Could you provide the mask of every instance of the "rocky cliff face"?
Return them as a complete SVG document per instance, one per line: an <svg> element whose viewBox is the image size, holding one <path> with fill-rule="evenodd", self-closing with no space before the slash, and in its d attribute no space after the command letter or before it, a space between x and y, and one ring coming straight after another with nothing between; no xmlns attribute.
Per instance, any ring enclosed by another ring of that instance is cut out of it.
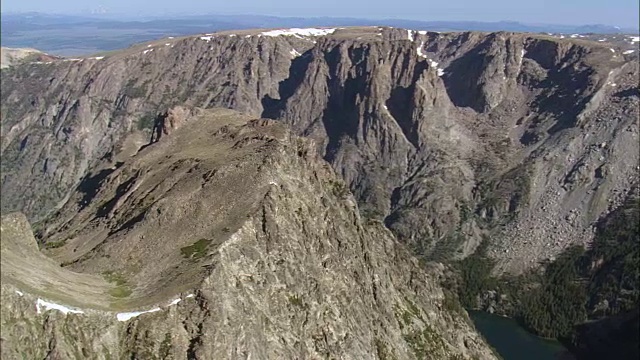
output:
<svg viewBox="0 0 640 360"><path fill-rule="evenodd" d="M416 251L437 260L470 254L484 234L492 237L492 255L500 260L499 269L518 273L559 252L566 245L592 239L592 223L619 201L637 179L638 153L638 63L605 43L512 33L429 33L387 28L350 28L318 31L232 32L165 40L137 46L100 58L22 66L2 71L3 135L3 211L24 210L31 220L40 220L52 209L61 206L84 175L107 159L115 163L147 141L159 117L175 104L204 107L225 107L282 121L299 134L315 139L320 152L354 192L365 216L381 220Z"/></svg>
<svg viewBox="0 0 640 360"><path fill-rule="evenodd" d="M57 287L48 270L28 274L20 270L26 263L37 269L40 263L32 260L39 255L25 218L11 214L2 218L2 358L157 358L188 359L232 358L245 359L300 358L491 359L495 357L470 324L468 316L437 282L443 268L436 266L427 273L379 221L361 218L354 196L316 152L316 143L295 136L283 124L269 120L258 120L226 110L214 111L193 109L188 122L116 166L91 172L66 204L42 225L46 252L64 266L56 271L68 274L68 282L86 282L78 276L90 277L102 287L91 292ZM23 255L13 256L19 248Z"/></svg>

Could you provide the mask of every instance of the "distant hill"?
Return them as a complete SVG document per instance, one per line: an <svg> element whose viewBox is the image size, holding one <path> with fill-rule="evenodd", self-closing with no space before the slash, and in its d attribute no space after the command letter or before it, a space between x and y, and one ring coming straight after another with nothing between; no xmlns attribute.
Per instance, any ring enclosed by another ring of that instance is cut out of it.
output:
<svg viewBox="0 0 640 360"><path fill-rule="evenodd" d="M64 15L56 15L37 13L3 14L1 22L1 46L12 47L31 47L59 55L81 55L101 51L116 50L139 42L152 40L170 36L177 36L226 30L284 27L361 26L370 26L375 25L435 31L506 31L515 32L580 34L593 33L604 34L627 33L637 33L639 29L625 29L613 26L599 25L570 26L566 25L535 25L509 21L493 22L458 21L423 21L396 19L371 19L320 17L303 18L299 17L282 17L251 15L215 15L180 16L171 18L161 17L136 17L116 16L112 14L100 14L88 16Z"/></svg>
<svg viewBox="0 0 640 360"><path fill-rule="evenodd" d="M27 61L49 61L57 58L55 56L51 56L40 51L35 49L29 48L8 48L2 47L0 50L0 68L5 68Z"/></svg>

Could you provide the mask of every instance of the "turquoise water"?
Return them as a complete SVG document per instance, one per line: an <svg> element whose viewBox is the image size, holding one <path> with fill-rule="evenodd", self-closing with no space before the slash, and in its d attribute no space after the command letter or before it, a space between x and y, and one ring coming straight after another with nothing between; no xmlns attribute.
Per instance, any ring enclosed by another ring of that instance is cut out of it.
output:
<svg viewBox="0 0 640 360"><path fill-rule="evenodd" d="M484 336L487 341L499 354L505 360L564 360L573 359L563 345L557 341L549 340L540 338L528 332L512 319L477 311L469 311L469 314L479 332Z"/></svg>

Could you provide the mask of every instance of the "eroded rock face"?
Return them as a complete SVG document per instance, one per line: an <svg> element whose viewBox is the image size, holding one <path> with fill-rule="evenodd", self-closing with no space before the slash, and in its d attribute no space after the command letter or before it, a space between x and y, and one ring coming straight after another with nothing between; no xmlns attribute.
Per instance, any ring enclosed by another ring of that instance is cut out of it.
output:
<svg viewBox="0 0 640 360"><path fill-rule="evenodd" d="M232 358L250 359L301 358L493 359L494 355L473 328L465 311L438 284L444 267L435 266L427 272L379 221L361 218L354 196L317 152L315 143L295 136L283 124L270 120L254 120L226 111L199 111L200 115L126 161L96 184L91 201L83 203L86 193L76 190L68 203L44 224L48 244L59 244L47 253L66 263L63 271L100 274L117 274L131 291L126 297L96 294L112 301L111 309L87 310L82 314L63 314L54 310L35 312L34 303L46 288L21 289L20 273L2 279L2 326L12 325L13 331L3 336L3 356L70 358L85 356L100 358L170 358L191 359ZM158 305L160 310L120 322L115 313L154 309Z"/></svg>
<svg viewBox="0 0 640 360"><path fill-rule="evenodd" d="M88 170L97 168L105 154L116 154L143 125L177 104L206 107L222 106L282 121L298 134L314 139L321 153L352 190L367 217L381 219L394 233L421 253L435 259L459 257L472 252L483 234L494 238L492 255L502 261L498 269L518 273L553 255L570 243L587 242L592 238L591 224L619 201L637 179L638 149L638 63L609 48L610 44L537 35L502 33L433 33L384 28L346 28L325 36L290 35L270 36L251 31L167 40L131 48L104 59L18 67L2 73L3 145L3 211L22 209L35 221L66 200L66 196Z"/></svg>

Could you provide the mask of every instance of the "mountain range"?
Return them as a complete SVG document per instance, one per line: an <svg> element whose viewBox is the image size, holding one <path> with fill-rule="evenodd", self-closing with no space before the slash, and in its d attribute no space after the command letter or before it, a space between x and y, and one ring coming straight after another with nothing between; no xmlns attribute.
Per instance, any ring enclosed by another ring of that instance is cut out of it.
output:
<svg viewBox="0 0 640 360"><path fill-rule="evenodd" d="M383 26L445 32L452 31L482 31L487 32L502 31L565 34L638 34L638 28L623 28L605 25L584 25L576 26L545 24L526 24L512 21L490 22L456 21L425 21L394 19L364 19L340 17L282 17L251 15L224 15L216 14L175 16L171 17L151 16L129 16L122 14L82 16L78 15L60 15L40 13L3 13L0 32L2 36L0 40L3 47L29 47L53 54L67 56L85 55L100 51L117 50L144 41L156 40L168 36L179 36L225 30L283 27L297 28L316 27Z"/></svg>
<svg viewBox="0 0 640 360"><path fill-rule="evenodd" d="M640 96L638 89L637 43L631 35L620 35L625 47L584 38L508 32L438 32L379 26L327 28L242 29L160 39L86 57L27 60L2 70L1 95L2 110L3 324L19 324L10 337L3 334L3 350L29 357L55 356L62 358L101 353L100 358L119 357L150 358L151 354L165 354L164 358L417 358L450 359L495 357L486 343L474 330L453 289L442 284L454 274L448 265L472 256L482 243L494 265L492 276L517 276L538 272L573 246L592 244L600 222L625 204L638 186ZM33 302L44 308L63 303L67 312L33 312Z"/></svg>

